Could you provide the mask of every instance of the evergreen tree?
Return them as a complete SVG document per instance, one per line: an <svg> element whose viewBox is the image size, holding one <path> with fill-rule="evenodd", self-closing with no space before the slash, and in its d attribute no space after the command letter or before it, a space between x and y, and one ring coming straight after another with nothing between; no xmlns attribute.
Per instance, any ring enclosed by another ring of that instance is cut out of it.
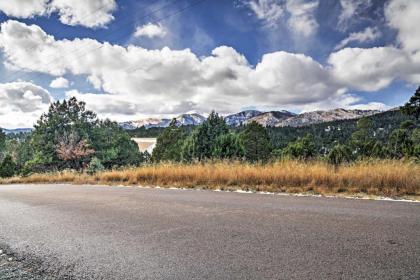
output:
<svg viewBox="0 0 420 280"><path fill-rule="evenodd" d="M6 178L14 176L16 173L16 165L10 155L7 155L4 159L0 165L0 177L2 178Z"/></svg>
<svg viewBox="0 0 420 280"><path fill-rule="evenodd" d="M182 158L187 161L196 160L203 160L212 158L216 143L217 138L230 132L223 118L216 113L212 112L204 123L197 127L193 132L187 139L183 146L182 153Z"/></svg>
<svg viewBox="0 0 420 280"><path fill-rule="evenodd" d="M238 135L231 133L226 133L228 134L223 134L218 137L215 142L213 149L213 157L220 159L241 159L244 155L244 149Z"/></svg>
<svg viewBox="0 0 420 280"><path fill-rule="evenodd" d="M183 142L186 138L186 134L183 129L177 126L175 118L173 119L168 127L161 133L157 139L156 146L152 153L152 162L168 161L172 161L177 162L181 161L181 155Z"/></svg>
<svg viewBox="0 0 420 280"><path fill-rule="evenodd" d="M417 128L413 130L411 136L411 141L413 145L412 151L412 155L415 157L420 158L420 128Z"/></svg>
<svg viewBox="0 0 420 280"><path fill-rule="evenodd" d="M410 139L410 134L408 129L404 129L400 128L395 130L394 130L391 135L389 141L389 148L392 155L393 156L397 158L401 158L405 156L411 155L412 143Z"/></svg>
<svg viewBox="0 0 420 280"><path fill-rule="evenodd" d="M283 151L283 156L287 158L304 160L314 158L317 154L317 153L314 141L312 134L307 134L305 137L297 139L296 141L292 142L291 141Z"/></svg>
<svg viewBox="0 0 420 280"><path fill-rule="evenodd" d="M137 143L132 140L127 132L116 123L109 120L105 120L103 121L98 121L96 125L91 132L90 138L92 143L92 147L95 151L94 156L98 158L104 166L105 168L109 168L125 166L135 166L143 161L143 156L140 152Z"/></svg>
<svg viewBox="0 0 420 280"><path fill-rule="evenodd" d="M357 129L351 136L350 144L353 148L357 156L366 157L371 156L372 149L375 142L373 138L372 121L368 118L361 118L357 123Z"/></svg>
<svg viewBox="0 0 420 280"><path fill-rule="evenodd" d="M90 145L89 137L89 133L97 123L96 114L85 109L85 102L79 102L74 97L68 100L60 101L51 104L48 112L42 115L35 126L35 129L32 135L32 142L33 148L38 157L37 160L38 164L42 165L42 168L47 170L56 168L60 169L65 168L79 167L82 163L75 160L75 166L68 162L60 158L58 150L59 146L64 149L65 142L70 145L70 139L63 139L67 137L76 137L78 142L71 144L80 145ZM80 161L90 161L88 157L83 157Z"/></svg>
<svg viewBox="0 0 420 280"><path fill-rule="evenodd" d="M102 121L98 120L95 113L86 109L86 104L83 102L79 102L75 97L61 102L59 100L51 105L48 112L42 115L42 116L35 126L35 129L30 138L30 145L33 150L33 157L24 165L27 173L31 168L35 171L43 171L55 169L60 170L66 168L78 169L85 168L93 157L97 157L106 168L117 167L127 165L138 165L142 159L142 156L138 149L137 145L123 129L116 123L108 120Z"/></svg>
<svg viewBox="0 0 420 280"><path fill-rule="evenodd" d="M418 121L419 121L420 115L420 86L419 86L415 93L405 105L401 107L401 111L405 114L411 116L412 116Z"/></svg>
<svg viewBox="0 0 420 280"><path fill-rule="evenodd" d="M0 161L3 157L3 155L5 151L6 143L6 136L2 129L0 127Z"/></svg>
<svg viewBox="0 0 420 280"><path fill-rule="evenodd" d="M268 160L273 149L271 143L270 138L266 129L262 126L256 122L251 122L250 124L246 125L245 129L240 135L240 141L243 147L244 151L244 155L245 159L254 162L259 161L263 161L263 162Z"/></svg>

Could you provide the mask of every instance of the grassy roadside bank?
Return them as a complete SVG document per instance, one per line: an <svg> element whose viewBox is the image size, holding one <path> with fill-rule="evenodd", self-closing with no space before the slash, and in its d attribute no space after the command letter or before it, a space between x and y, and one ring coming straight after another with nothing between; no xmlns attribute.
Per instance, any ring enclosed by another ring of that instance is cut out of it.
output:
<svg viewBox="0 0 420 280"><path fill-rule="evenodd" d="M238 189L256 191L298 193L331 194L370 195L392 197L413 196L420 197L420 165L414 163L388 160L390 161L373 161L359 162L348 165L344 165L335 170L332 166L322 162L306 162L286 161L263 165L255 165L251 164L226 162L198 164L163 164L146 166L130 169L106 171L91 175L69 171L56 173L42 174L36 174L26 177L17 177L6 179L0 179L0 184L35 183L56 183L142 185L181 187L193 188L197 187L209 189L234 190Z"/></svg>

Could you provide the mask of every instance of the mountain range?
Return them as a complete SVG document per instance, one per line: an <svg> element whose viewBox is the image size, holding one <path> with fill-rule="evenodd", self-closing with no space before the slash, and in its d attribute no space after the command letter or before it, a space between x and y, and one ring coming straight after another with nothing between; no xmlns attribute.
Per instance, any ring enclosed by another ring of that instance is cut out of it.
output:
<svg viewBox="0 0 420 280"><path fill-rule="evenodd" d="M282 127L286 126L295 127L307 126L312 124L349 119L355 119L380 113L382 111L376 110L352 110L339 108L337 109L322 111L322 110L297 114L285 110L279 111L271 111L265 112L254 110L247 110L232 114L224 117L225 121L229 126L236 127L247 124L254 121L265 127ZM141 120L119 123L124 128L130 130L142 127L148 128L157 127L165 127L169 126L171 119L146 118ZM175 118L178 126L189 125L199 125L205 121L207 118L197 113L191 114L183 114Z"/></svg>
<svg viewBox="0 0 420 280"><path fill-rule="evenodd" d="M382 111L376 110L352 110L339 108L334 110L308 112L297 114L285 110L277 111L272 111L264 112L256 110L247 110L232 114L224 117L226 123L232 127L238 127L254 121L265 127L300 127L315 124L339 120L355 119L380 113ZM168 118L147 118L138 120L119 123L121 127L127 130L131 130L142 127L147 129L159 127L163 128L168 127L172 120ZM206 119L206 117L197 113L186 113L178 116L175 118L177 126L194 126L202 124ZM6 134L15 133L24 133L32 131L32 128L19 128L17 129L2 129Z"/></svg>
<svg viewBox="0 0 420 280"><path fill-rule="evenodd" d="M12 134L27 133L33 131L33 128L22 128L10 129L6 129L0 128L6 135L8 134Z"/></svg>

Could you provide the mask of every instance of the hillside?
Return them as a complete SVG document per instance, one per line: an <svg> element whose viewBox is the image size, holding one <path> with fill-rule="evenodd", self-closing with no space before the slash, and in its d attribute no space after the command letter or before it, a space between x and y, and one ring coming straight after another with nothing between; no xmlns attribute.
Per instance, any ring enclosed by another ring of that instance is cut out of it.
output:
<svg viewBox="0 0 420 280"><path fill-rule="evenodd" d="M271 137L273 145L277 148L282 148L286 146L288 142L296 140L298 137L302 137L309 133L314 136L316 145L319 149L326 148L330 148L337 143L345 143L350 139L351 135L356 129L358 119L349 119L345 120L339 120L298 127L277 127L267 128ZM387 111L366 117L371 120L373 128L372 128L374 136L379 140L382 141L387 138L394 129L398 128L401 122L410 119L398 110Z"/></svg>

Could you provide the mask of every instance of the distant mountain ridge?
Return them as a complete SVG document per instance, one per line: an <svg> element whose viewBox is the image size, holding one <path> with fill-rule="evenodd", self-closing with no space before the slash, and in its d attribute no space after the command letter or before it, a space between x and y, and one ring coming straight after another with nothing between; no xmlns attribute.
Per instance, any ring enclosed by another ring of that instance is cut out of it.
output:
<svg viewBox="0 0 420 280"><path fill-rule="evenodd" d="M159 127L168 127L172 120L172 119L165 118L161 119L157 118L146 118L146 119L124 122L119 125L125 129L130 130L142 127L148 128ZM183 126L192 125L194 126L202 124L207 118L197 113L193 113L191 114L182 114L176 117L176 124L179 126Z"/></svg>
<svg viewBox="0 0 420 280"><path fill-rule="evenodd" d="M250 119L262 114L263 112L255 110L246 110L238 113L229 115L225 117L225 121L229 126L233 126L235 127L240 126L244 124Z"/></svg>
<svg viewBox="0 0 420 280"><path fill-rule="evenodd" d="M0 130L1 130L6 134L14 134L25 133L32 132L33 130L33 128L22 128L10 129L0 128Z"/></svg>
<svg viewBox="0 0 420 280"><path fill-rule="evenodd" d="M334 121L338 120L355 119L376 114L382 112L378 110L350 110L339 108L331 110L325 111L318 110L320 111L307 112L303 113L284 120L277 123L273 126L280 127L289 126L293 127L297 127L304 126L321 123Z"/></svg>
<svg viewBox="0 0 420 280"><path fill-rule="evenodd" d="M338 108L336 109L323 111L321 110L296 114L285 110L264 112L256 110L247 110L232 114L224 117L226 123L232 127L238 127L255 121L265 127L299 127L339 120L356 119L361 117L374 115L383 112L378 110L354 110ZM168 127L172 119L166 118L147 118L138 120L118 123L121 127L127 130L133 130L137 128L143 127L147 129L152 128L163 128ZM207 118L199 113L186 113L175 117L177 126L194 126L202 124ZM31 132L33 128L19 128L15 129L2 129L7 134L15 133L13 134Z"/></svg>
<svg viewBox="0 0 420 280"><path fill-rule="evenodd" d="M283 127L287 126L294 127L298 127L327 122L338 120L355 119L380 113L382 111L376 110L354 110L338 108L336 109L323 111L321 110L296 114L285 110L264 112L256 110L247 110L232 114L224 117L225 121L229 126L236 127L250 123L254 121L265 127ZM133 129L143 127L147 128L158 127L165 127L169 126L171 119L149 118L135 121L120 123L121 126L126 129ZM193 126L202 124L206 119L205 117L197 113L191 114L183 114L177 117L176 118L178 126L191 125Z"/></svg>

